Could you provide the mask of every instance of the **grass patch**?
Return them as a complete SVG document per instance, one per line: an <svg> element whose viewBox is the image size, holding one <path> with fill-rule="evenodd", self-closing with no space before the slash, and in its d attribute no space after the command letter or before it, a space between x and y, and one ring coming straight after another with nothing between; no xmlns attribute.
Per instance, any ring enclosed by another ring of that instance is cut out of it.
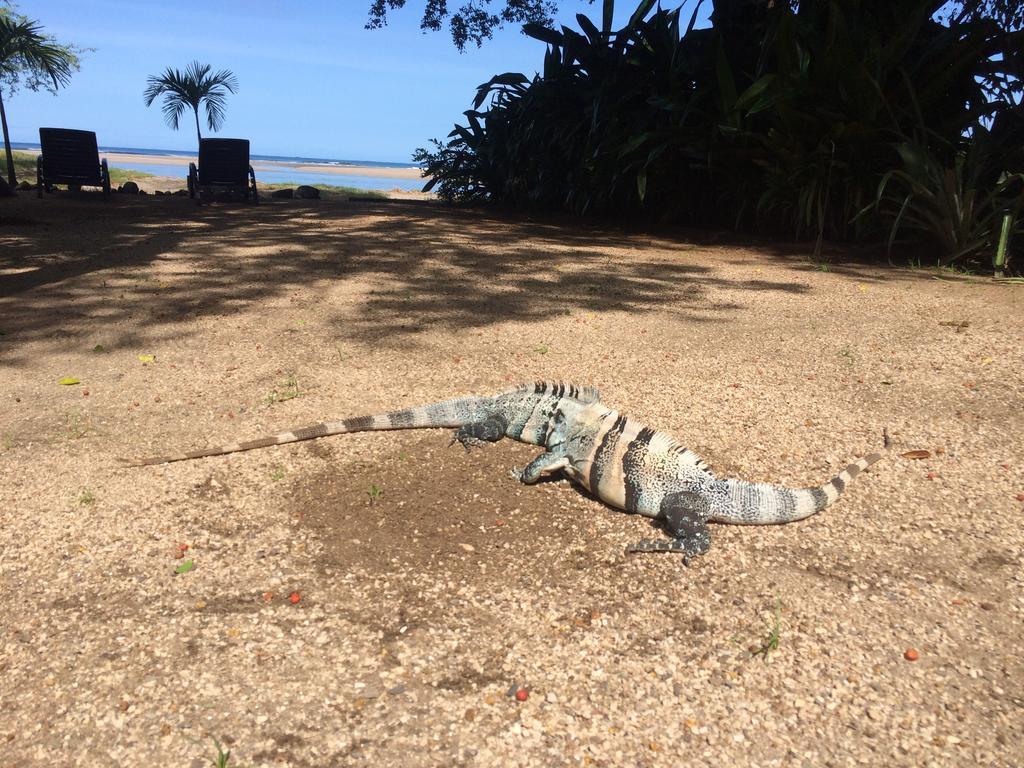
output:
<svg viewBox="0 0 1024 768"><path fill-rule="evenodd" d="M112 167L108 168L112 185L117 185L130 180L136 180L153 176L155 175L147 172ZM176 174L167 174L170 175L178 175Z"/></svg>
<svg viewBox="0 0 1024 768"><path fill-rule="evenodd" d="M16 177L18 181L28 181L35 184L36 178L36 155L30 152L18 151L13 151L13 155L15 168Z"/></svg>
<svg viewBox="0 0 1024 768"><path fill-rule="evenodd" d="M770 654L778 650L780 642L782 629L781 614L781 606L780 601L776 599L772 620L765 619L765 625L768 633L761 640L759 645L756 645L750 649L752 657L756 657L761 656L763 661L767 662Z"/></svg>
<svg viewBox="0 0 1024 768"><path fill-rule="evenodd" d="M266 405L272 405L279 402L283 402L298 397L300 393L297 381L294 375L289 375L283 382L279 382L265 400Z"/></svg>
<svg viewBox="0 0 1024 768"><path fill-rule="evenodd" d="M79 413L67 412L64 418L64 434L65 438L75 440L84 438L91 432L91 423L88 418Z"/></svg>
<svg viewBox="0 0 1024 768"><path fill-rule="evenodd" d="M14 151L13 154L17 182L26 181L35 185L37 178L37 154L23 151ZM118 168L110 166L109 170L112 185L116 185L126 181L154 176L149 173Z"/></svg>

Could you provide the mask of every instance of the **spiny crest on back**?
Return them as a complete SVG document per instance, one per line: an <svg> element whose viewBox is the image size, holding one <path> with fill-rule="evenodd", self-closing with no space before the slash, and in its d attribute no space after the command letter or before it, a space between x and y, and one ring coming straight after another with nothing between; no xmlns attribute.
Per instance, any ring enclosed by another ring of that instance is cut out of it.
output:
<svg viewBox="0 0 1024 768"><path fill-rule="evenodd" d="M560 380L556 381L542 381L538 380L533 385L525 384L516 387L512 392L532 392L537 395L550 394L556 397L569 397L584 403L597 403L600 399L600 391L594 386L579 386L572 383Z"/></svg>

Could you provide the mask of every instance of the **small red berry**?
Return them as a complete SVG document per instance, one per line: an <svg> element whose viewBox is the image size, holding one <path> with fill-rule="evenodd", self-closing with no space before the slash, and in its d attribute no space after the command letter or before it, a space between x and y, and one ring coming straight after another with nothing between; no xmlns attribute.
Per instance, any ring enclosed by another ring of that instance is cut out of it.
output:
<svg viewBox="0 0 1024 768"><path fill-rule="evenodd" d="M919 654L917 650L912 648L908 648L904 653L904 658L908 661L913 662L919 660Z"/></svg>
<svg viewBox="0 0 1024 768"><path fill-rule="evenodd" d="M298 604L301 600L301 596L298 591L294 591L289 595L289 599L292 604Z"/></svg>
<svg viewBox="0 0 1024 768"><path fill-rule="evenodd" d="M527 690L523 688L520 688L516 691L515 696L516 700L520 702L524 702L528 700L529 694Z"/></svg>
<svg viewBox="0 0 1024 768"><path fill-rule="evenodd" d="M1024 493L1020 493L1022 494L1017 494L1015 498L1018 501L1024 502Z"/></svg>

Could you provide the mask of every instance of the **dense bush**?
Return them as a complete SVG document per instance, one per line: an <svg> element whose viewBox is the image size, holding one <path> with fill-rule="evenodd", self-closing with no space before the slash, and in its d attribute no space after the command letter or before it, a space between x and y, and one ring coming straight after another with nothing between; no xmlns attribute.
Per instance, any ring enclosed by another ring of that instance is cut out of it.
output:
<svg viewBox="0 0 1024 768"><path fill-rule="evenodd" d="M480 86L465 126L457 126L447 140L415 155L444 198L488 201L512 206L641 217L653 221L790 233L800 237L867 242L905 241L939 247L945 260L971 260L990 253L1004 213L1018 214L1024 200L1024 119L1020 103L1021 36L984 17L938 20L941 0L827 0L771 4L758 0L714 1L710 28L693 29L696 11L688 18L643 0L624 29L611 30L612 0L606 0L601 27L579 14L580 31L527 25L524 31L548 45L541 72L533 79L507 72ZM1017 248L1024 239L1024 221L1017 215Z"/></svg>

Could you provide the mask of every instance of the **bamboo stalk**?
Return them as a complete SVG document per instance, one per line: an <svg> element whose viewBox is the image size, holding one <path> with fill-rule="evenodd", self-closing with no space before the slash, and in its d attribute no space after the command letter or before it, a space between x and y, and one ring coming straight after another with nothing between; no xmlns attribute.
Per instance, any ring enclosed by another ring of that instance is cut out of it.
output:
<svg viewBox="0 0 1024 768"><path fill-rule="evenodd" d="M1011 215L1007 213L1003 217L1000 235L997 247L995 262L995 278L1004 278L1004 271L1006 264L1006 258L1009 236L1011 220Z"/></svg>

